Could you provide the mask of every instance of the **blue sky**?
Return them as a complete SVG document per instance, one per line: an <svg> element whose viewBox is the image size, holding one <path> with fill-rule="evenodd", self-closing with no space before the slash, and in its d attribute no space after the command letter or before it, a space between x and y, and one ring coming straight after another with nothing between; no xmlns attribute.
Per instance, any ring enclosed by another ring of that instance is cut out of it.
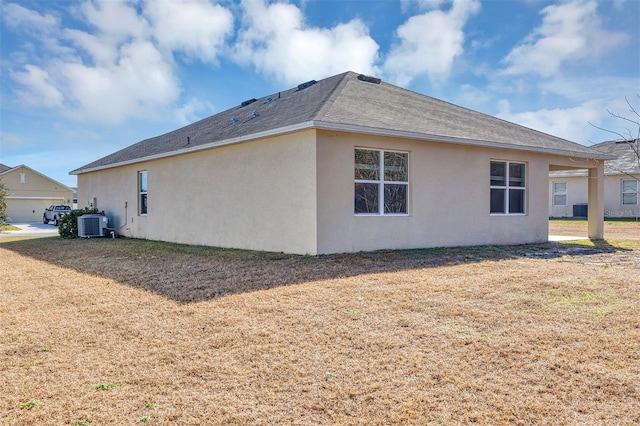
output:
<svg viewBox="0 0 640 426"><path fill-rule="evenodd" d="M26 165L68 186L76 186L76 178L67 172L136 142L164 133L234 106L246 99L268 95L312 79L316 80L349 70L379 77L387 82L587 145L617 137L594 128L589 123L626 133L625 121L611 118L607 111L628 114L627 97L640 111L640 3L636 0L579 0L557 1L527 0L311 0L289 1L243 0L230 1L204 0L63 0L1 0L0 73L0 162L9 166Z"/></svg>

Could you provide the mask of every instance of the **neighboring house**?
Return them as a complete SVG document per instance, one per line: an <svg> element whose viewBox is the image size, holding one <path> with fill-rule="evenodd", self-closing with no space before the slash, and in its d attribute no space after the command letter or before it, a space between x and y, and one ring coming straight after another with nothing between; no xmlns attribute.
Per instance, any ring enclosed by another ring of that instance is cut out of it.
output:
<svg viewBox="0 0 640 426"><path fill-rule="evenodd" d="M604 217L609 218L640 218L640 157L638 140L619 140L602 142L591 147L600 153L617 157L606 161L604 171ZM549 186L550 195L549 204L549 217L584 217L588 207L588 170L576 170L550 173Z"/></svg>
<svg viewBox="0 0 640 426"><path fill-rule="evenodd" d="M44 210L52 204L66 204L71 205L74 190L24 165L10 167L0 164L0 177L8 189L7 202L8 214L10 222L36 222L42 220Z"/></svg>
<svg viewBox="0 0 640 426"><path fill-rule="evenodd" d="M142 141L70 172L78 177L78 206L95 206L107 213L110 227L125 236L182 243L316 255L328 253L445 246L536 243L548 241L548 177L550 171L589 168L591 179L589 203L597 207L603 204L603 160L610 158L584 146L391 85L374 78L348 72L264 97L247 100L238 106L166 134ZM589 217L589 237L603 238L602 214Z"/></svg>

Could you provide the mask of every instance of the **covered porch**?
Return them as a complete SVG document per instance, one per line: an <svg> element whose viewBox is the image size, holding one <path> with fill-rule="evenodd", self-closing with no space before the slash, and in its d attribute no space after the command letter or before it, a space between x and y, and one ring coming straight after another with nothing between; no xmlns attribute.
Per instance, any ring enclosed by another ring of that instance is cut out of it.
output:
<svg viewBox="0 0 640 426"><path fill-rule="evenodd" d="M586 235L567 236L565 235L549 235L549 241L559 241L565 239L583 239L599 240L604 238L604 159L598 159L568 158L570 159L562 158L560 161L549 164L549 173L565 171L581 171L586 172L588 185L587 192L588 199L587 204L587 231ZM553 194L548 198L552 200Z"/></svg>

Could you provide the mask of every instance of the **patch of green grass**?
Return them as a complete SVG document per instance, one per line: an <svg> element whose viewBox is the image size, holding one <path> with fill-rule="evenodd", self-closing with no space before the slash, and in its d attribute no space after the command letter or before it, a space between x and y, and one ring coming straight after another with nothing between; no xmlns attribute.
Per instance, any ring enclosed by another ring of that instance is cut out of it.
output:
<svg viewBox="0 0 640 426"><path fill-rule="evenodd" d="M600 317L606 316L614 312L622 301L620 297L613 293L601 293L584 292L580 293L556 297L551 300L555 308L559 308L578 309L588 307L588 311Z"/></svg>
<svg viewBox="0 0 640 426"><path fill-rule="evenodd" d="M39 401L35 399L30 399L30 400L24 403L20 404L20 408L29 410L40 404L40 401Z"/></svg>
<svg viewBox="0 0 640 426"><path fill-rule="evenodd" d="M43 346L38 349L38 352L50 352L51 350L52 349L48 346Z"/></svg>
<svg viewBox="0 0 640 426"><path fill-rule="evenodd" d="M0 232L7 231L16 231L21 229L17 227L9 224L0 224Z"/></svg>
<svg viewBox="0 0 640 426"><path fill-rule="evenodd" d="M113 383L101 383L97 385L96 384L95 389L100 391L107 390L111 390L115 388L117 386Z"/></svg>
<svg viewBox="0 0 640 426"><path fill-rule="evenodd" d="M71 420L69 424L72 426L86 426L90 424L91 422L91 420L85 417L84 418Z"/></svg>
<svg viewBox="0 0 640 426"><path fill-rule="evenodd" d="M158 405L156 402L150 401L145 404L145 408L150 409L156 409Z"/></svg>
<svg viewBox="0 0 640 426"><path fill-rule="evenodd" d="M144 423L149 421L150 419L151 421L151 417L147 415L145 415L141 417L136 421L139 423Z"/></svg>

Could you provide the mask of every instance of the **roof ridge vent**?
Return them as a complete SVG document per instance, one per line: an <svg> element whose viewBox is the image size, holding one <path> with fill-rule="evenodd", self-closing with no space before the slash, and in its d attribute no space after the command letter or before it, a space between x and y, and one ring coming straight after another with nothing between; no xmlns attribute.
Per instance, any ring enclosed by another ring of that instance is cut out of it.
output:
<svg viewBox="0 0 640 426"><path fill-rule="evenodd" d="M241 107L244 107L248 105L252 104L252 103L257 101L257 99L253 98L248 100L247 100L241 103Z"/></svg>
<svg viewBox="0 0 640 426"><path fill-rule="evenodd" d="M635 138L634 140L625 140L617 141L614 143L619 144L632 144L636 143L636 142Z"/></svg>
<svg viewBox="0 0 640 426"><path fill-rule="evenodd" d="M379 84L381 83L381 79L376 77L369 76L363 75L365 74L361 74L359 75L358 75L357 79L361 81L366 82L377 84Z"/></svg>
<svg viewBox="0 0 640 426"><path fill-rule="evenodd" d="M310 80L310 81L303 83L297 86L298 91L304 90L305 89L317 83L317 81L315 80Z"/></svg>

